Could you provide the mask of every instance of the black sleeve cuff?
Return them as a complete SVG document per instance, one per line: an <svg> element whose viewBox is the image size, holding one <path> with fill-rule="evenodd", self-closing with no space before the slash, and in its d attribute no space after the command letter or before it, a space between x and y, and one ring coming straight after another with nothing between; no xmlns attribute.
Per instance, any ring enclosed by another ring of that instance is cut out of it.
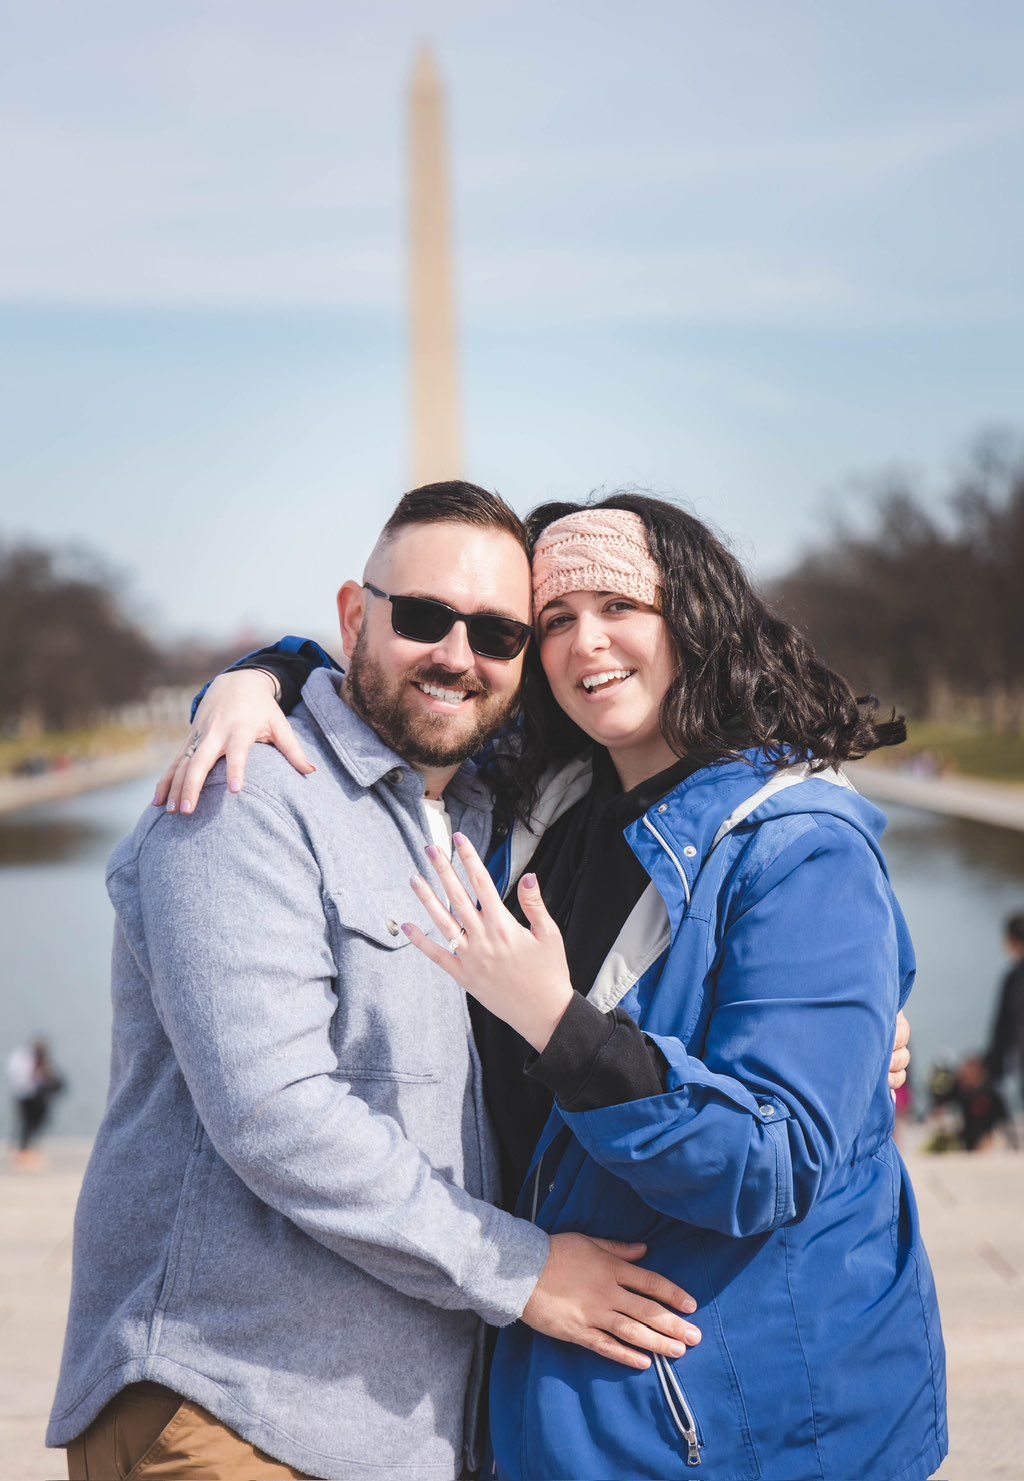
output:
<svg viewBox="0 0 1024 1481"><path fill-rule="evenodd" d="M576 993L542 1054L529 1056L524 1067L527 1074L545 1084L565 1110L576 1112L598 1109L660 1094L664 1091L667 1065L663 1055L622 1008L607 1014Z"/></svg>
<svg viewBox="0 0 1024 1481"><path fill-rule="evenodd" d="M303 687L315 665L300 653L264 652L251 656L235 665L235 669L259 669L272 673L281 685L280 707L287 716L298 706Z"/></svg>

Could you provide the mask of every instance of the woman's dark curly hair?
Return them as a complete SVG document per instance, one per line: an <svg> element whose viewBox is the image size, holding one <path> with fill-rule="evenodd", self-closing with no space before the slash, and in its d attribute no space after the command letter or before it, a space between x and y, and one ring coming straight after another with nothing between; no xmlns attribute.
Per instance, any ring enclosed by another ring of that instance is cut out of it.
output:
<svg viewBox="0 0 1024 1481"><path fill-rule="evenodd" d="M673 751L704 764L738 758L750 747L761 747L780 767L808 760L814 770L861 758L877 748L901 743L906 737L905 721L895 713L879 719L874 696L856 697L843 679L819 661L807 639L768 607L751 585L738 562L703 523L674 504L638 493L620 492L589 504L555 502L542 505L525 520L531 548L547 525L566 515L590 507L630 510L643 520L652 554L661 572L661 607L679 652L679 668L662 701L661 728ZM507 806L524 818L532 811L543 770L554 761L578 754L592 741L556 704L541 667L537 642L528 649L523 692L523 718L514 758L510 753L499 763Z"/></svg>

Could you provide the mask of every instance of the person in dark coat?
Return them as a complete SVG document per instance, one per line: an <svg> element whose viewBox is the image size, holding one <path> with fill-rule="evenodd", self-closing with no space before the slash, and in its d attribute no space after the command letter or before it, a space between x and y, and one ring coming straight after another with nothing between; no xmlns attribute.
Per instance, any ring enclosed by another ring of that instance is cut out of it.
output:
<svg viewBox="0 0 1024 1481"><path fill-rule="evenodd" d="M1005 925L1005 947L1012 964L1003 979L986 1061L991 1078L998 1083L1014 1062L1021 1077L1021 1092L1024 1099L1024 911L1010 916Z"/></svg>
<svg viewBox="0 0 1024 1481"><path fill-rule="evenodd" d="M963 1149L969 1152L989 1150L994 1144L994 1132L1008 1126L1010 1118L1005 1101L999 1093L982 1056L972 1055L964 1061L957 1072L955 1098L962 1120Z"/></svg>

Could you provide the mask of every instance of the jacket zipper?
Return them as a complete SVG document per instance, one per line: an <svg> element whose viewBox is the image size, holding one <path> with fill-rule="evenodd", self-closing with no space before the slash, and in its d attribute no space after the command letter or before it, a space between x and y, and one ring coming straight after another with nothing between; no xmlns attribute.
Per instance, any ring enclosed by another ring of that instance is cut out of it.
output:
<svg viewBox="0 0 1024 1481"><path fill-rule="evenodd" d="M673 1369L662 1356L655 1354L653 1360L660 1384L671 1416L687 1447L687 1466L694 1467L702 1465L701 1444L697 1431L696 1420Z"/></svg>
<svg viewBox="0 0 1024 1481"><path fill-rule="evenodd" d="M539 1202L540 1180L543 1167L544 1158L543 1155L538 1163L534 1180L530 1217L531 1222L536 1223L537 1214Z"/></svg>
<svg viewBox="0 0 1024 1481"><path fill-rule="evenodd" d="M688 906L690 900L690 887L684 870L677 856L668 843L645 814L643 822L647 829L651 832L673 863L679 875L683 888L685 899Z"/></svg>

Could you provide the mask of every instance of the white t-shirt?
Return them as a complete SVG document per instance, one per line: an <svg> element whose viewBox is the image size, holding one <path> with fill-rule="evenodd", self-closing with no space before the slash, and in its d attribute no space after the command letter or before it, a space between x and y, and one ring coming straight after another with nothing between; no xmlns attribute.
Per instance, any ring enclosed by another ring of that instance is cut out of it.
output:
<svg viewBox="0 0 1024 1481"><path fill-rule="evenodd" d="M443 799L431 799L424 797L423 801L432 841L450 861L453 855L452 826ZM422 872L439 896L443 904L447 907L450 901L427 863Z"/></svg>
<svg viewBox="0 0 1024 1481"><path fill-rule="evenodd" d="M431 799L424 797L423 803L432 840L450 861L453 851L452 830L451 821L446 809L443 799Z"/></svg>

